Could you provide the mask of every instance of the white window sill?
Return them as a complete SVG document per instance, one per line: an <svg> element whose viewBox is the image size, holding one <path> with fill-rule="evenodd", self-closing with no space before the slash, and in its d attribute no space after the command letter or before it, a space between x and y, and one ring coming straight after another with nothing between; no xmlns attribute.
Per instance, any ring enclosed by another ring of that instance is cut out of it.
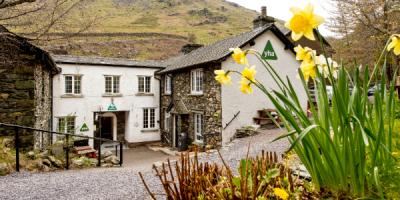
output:
<svg viewBox="0 0 400 200"><path fill-rule="evenodd" d="M144 93L138 92L140 93L136 93L136 96L154 96L154 93Z"/></svg>
<svg viewBox="0 0 400 200"><path fill-rule="evenodd" d="M169 96L171 95L171 92L164 92L164 94L162 95Z"/></svg>
<svg viewBox="0 0 400 200"><path fill-rule="evenodd" d="M160 130L156 128L149 128L147 129L142 129L141 132L157 132Z"/></svg>
<svg viewBox="0 0 400 200"><path fill-rule="evenodd" d="M124 96L120 93L116 93L114 94L110 93L106 93L101 96L106 97L121 97Z"/></svg>
<svg viewBox="0 0 400 200"><path fill-rule="evenodd" d="M205 94L201 93L192 93L189 95L194 96L203 96Z"/></svg>
<svg viewBox="0 0 400 200"><path fill-rule="evenodd" d="M62 98L81 98L85 97L81 94L65 94L60 97Z"/></svg>

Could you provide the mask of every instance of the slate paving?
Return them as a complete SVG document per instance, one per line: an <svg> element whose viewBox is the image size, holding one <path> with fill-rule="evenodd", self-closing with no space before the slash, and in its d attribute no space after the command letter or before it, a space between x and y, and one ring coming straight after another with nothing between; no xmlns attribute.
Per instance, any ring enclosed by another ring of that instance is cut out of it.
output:
<svg viewBox="0 0 400 200"><path fill-rule="evenodd" d="M150 167L146 169L142 167L138 169L132 165L121 168L105 168L81 170L62 171L47 173L37 173L33 174L28 172L16 173L4 177L0 177L0 200L44 199L57 200L72 199L76 200L99 199L103 200L130 199L150 199L138 175L139 170L143 173L147 183L154 193L162 194L162 189L158 179L154 175ZM275 129L273 130L264 130L260 134L246 138L238 139L233 142L228 146L221 149L221 153L227 163L233 168L237 168L238 161L246 156L249 143L250 149L249 155L254 156L261 153L262 150L275 151L281 155L289 146L286 139L271 143L270 142L284 132L284 130ZM210 154L203 154L199 157L202 161L215 162L221 162L219 157L215 152ZM159 195L159 199L164 199L163 195Z"/></svg>

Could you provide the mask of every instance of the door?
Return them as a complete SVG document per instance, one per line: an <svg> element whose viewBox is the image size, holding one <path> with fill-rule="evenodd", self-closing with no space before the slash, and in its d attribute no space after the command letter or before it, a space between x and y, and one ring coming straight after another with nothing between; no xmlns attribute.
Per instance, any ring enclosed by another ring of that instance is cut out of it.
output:
<svg viewBox="0 0 400 200"><path fill-rule="evenodd" d="M179 130L178 123L179 125L178 121L179 119L178 115L173 115L173 119L172 122L173 120L172 135L172 147L176 147L178 146Z"/></svg>
<svg viewBox="0 0 400 200"><path fill-rule="evenodd" d="M101 138L103 138L113 140L113 118L111 117L101 117Z"/></svg>

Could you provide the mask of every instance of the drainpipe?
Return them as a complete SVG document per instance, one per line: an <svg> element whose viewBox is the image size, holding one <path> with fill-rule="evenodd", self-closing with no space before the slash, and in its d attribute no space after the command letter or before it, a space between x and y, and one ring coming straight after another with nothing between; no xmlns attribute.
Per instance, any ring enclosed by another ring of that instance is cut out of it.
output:
<svg viewBox="0 0 400 200"><path fill-rule="evenodd" d="M54 130L53 123L54 118L53 120L54 115L53 106L54 101L53 92L53 81L54 75L50 74L50 82L49 80L50 88L50 111L51 109L50 116L50 122L49 120L50 131L53 131ZM54 137L50 136L50 144L53 144L53 138Z"/></svg>

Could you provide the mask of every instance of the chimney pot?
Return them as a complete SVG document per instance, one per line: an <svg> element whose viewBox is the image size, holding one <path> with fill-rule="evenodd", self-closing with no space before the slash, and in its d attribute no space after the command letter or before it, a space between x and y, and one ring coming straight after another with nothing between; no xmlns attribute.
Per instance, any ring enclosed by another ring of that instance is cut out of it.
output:
<svg viewBox="0 0 400 200"><path fill-rule="evenodd" d="M261 9L261 16L266 17L267 15L267 7L266 6L262 6Z"/></svg>

